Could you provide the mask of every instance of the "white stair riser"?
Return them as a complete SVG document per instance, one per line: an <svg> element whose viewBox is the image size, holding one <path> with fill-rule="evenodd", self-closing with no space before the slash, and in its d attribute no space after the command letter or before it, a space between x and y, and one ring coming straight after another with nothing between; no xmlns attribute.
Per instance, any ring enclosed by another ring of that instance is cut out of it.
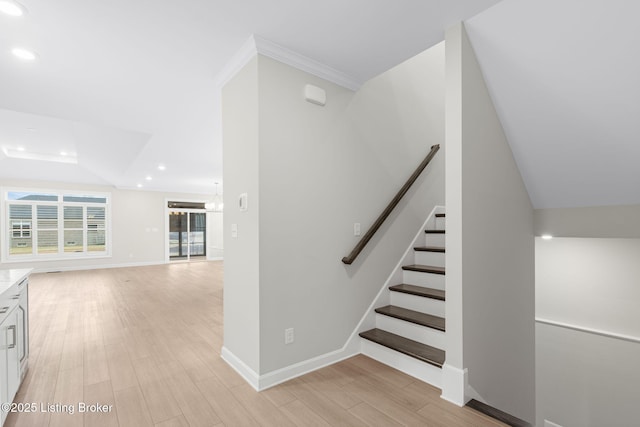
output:
<svg viewBox="0 0 640 427"><path fill-rule="evenodd" d="M446 240L445 235L446 234L429 234L425 233L425 236L426 246L432 246L445 247Z"/></svg>
<svg viewBox="0 0 640 427"><path fill-rule="evenodd" d="M434 252L420 251L414 251L415 258L415 264L416 264L445 267L445 253Z"/></svg>
<svg viewBox="0 0 640 427"><path fill-rule="evenodd" d="M446 220L446 218L440 218L436 217L435 220L435 229L441 230L445 230Z"/></svg>
<svg viewBox="0 0 640 427"><path fill-rule="evenodd" d="M404 354L380 345L368 340L362 338L361 349L363 354L389 366L391 366L407 374L438 388L442 388L442 369Z"/></svg>
<svg viewBox="0 0 640 427"><path fill-rule="evenodd" d="M434 289L445 290L445 277L444 275L429 273L420 272L407 270L403 270L403 283L421 286L425 286Z"/></svg>
<svg viewBox="0 0 640 427"><path fill-rule="evenodd" d="M392 291L390 295L390 303L392 305L441 317L445 317L445 301L428 298L405 293L397 292Z"/></svg>
<svg viewBox="0 0 640 427"><path fill-rule="evenodd" d="M392 317L380 314L376 314L376 327L403 337L445 350L446 345L445 332L434 329Z"/></svg>

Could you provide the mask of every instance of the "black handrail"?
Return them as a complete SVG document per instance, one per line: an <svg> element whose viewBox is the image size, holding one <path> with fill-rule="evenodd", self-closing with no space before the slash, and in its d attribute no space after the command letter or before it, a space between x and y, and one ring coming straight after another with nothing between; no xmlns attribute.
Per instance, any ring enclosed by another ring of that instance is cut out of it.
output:
<svg viewBox="0 0 640 427"><path fill-rule="evenodd" d="M440 148L440 144L432 145L430 152L417 168L402 187L369 229L360 240L348 256L342 258L342 262L348 265L352 263L367 244L402 198L417 179L418 177L430 162Z"/></svg>

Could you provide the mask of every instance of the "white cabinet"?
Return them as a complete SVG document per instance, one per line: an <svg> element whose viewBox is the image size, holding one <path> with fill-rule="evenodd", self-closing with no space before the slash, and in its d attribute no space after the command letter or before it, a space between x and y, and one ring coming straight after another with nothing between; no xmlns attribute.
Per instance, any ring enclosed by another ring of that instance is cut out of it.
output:
<svg viewBox="0 0 640 427"><path fill-rule="evenodd" d="M17 303L10 306L6 306L0 307L0 315L4 319L0 324L0 375L2 379L0 386L0 394L2 397L2 403L12 403L20 384L21 379L19 350L18 339L18 326L19 320ZM4 423L7 413L2 410L2 422ZM2 314L3 310L6 313Z"/></svg>

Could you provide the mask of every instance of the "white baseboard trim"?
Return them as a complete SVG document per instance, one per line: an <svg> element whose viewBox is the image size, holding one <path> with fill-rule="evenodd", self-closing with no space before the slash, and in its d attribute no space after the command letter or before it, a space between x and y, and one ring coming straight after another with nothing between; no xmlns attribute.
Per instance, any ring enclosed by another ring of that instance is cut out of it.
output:
<svg viewBox="0 0 640 427"><path fill-rule="evenodd" d="M263 375L259 375L249 367L241 360L225 347L222 348L221 357L257 391L262 391L287 381L341 361L361 353L358 348L354 349L346 346L341 349L276 370Z"/></svg>
<svg viewBox="0 0 640 427"><path fill-rule="evenodd" d="M268 373L260 376L259 381L259 386L258 390L262 391L292 379L341 361L356 355L360 353L358 349L354 350L346 346L341 349L288 366Z"/></svg>
<svg viewBox="0 0 640 427"><path fill-rule="evenodd" d="M34 273L50 273L66 271L75 271L88 270L103 269L122 268L133 267L148 266L168 264L164 261L154 261L152 262L137 262L127 263L96 265L61 266L47 267L34 268Z"/></svg>
<svg viewBox="0 0 640 427"><path fill-rule="evenodd" d="M442 374L443 382L441 398L461 407L465 405L470 400L467 396L466 393L468 386L468 369L460 369L445 363L442 369Z"/></svg>
<svg viewBox="0 0 640 427"><path fill-rule="evenodd" d="M221 355L222 359L228 364L240 375L257 391L259 391L259 378L258 374L247 365L230 351L226 347L222 347Z"/></svg>
<svg viewBox="0 0 640 427"><path fill-rule="evenodd" d="M223 261L224 259L224 257L210 257L212 258L207 258L207 261Z"/></svg>

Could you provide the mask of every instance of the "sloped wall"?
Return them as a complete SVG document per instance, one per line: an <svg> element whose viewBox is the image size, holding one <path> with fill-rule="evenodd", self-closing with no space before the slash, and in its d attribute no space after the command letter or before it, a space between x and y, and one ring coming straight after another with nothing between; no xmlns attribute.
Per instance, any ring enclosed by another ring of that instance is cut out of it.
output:
<svg viewBox="0 0 640 427"><path fill-rule="evenodd" d="M458 369L468 369L467 398L477 398L503 411L530 422L535 421L535 384L534 263L533 210L525 187L487 89L473 50L463 26L459 24L447 31L447 181L446 185L447 227L447 334L450 338L446 361Z"/></svg>

